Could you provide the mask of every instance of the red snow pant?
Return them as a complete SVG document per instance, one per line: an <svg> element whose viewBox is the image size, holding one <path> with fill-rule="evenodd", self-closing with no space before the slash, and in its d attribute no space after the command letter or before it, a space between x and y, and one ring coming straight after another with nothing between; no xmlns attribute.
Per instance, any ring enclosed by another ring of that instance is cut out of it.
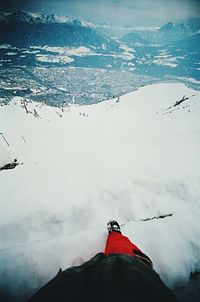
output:
<svg viewBox="0 0 200 302"><path fill-rule="evenodd" d="M136 256L134 252L134 250L141 252L141 250L128 239L129 238L125 236L118 232L111 232L108 236L105 249L105 255L108 255L114 253L127 254L132 256Z"/></svg>

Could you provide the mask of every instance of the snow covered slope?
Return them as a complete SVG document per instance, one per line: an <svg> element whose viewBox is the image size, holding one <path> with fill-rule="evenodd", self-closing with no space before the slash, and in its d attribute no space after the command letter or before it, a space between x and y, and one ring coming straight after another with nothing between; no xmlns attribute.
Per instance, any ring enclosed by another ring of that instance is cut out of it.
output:
<svg viewBox="0 0 200 302"><path fill-rule="evenodd" d="M106 238L105 224L110 219L116 219L123 225L122 231L152 259L155 269L169 286L173 288L186 284L192 272L200 270L200 226L199 222L200 212L200 164L199 160L200 142L199 116L200 112L200 93L180 84L162 84L143 87L122 97L89 106L73 106L62 109L31 102L27 102L28 115L20 98L14 98L9 105L0 107L0 130L10 145L9 147L0 135L0 164L5 163L9 159L17 158L21 164L14 169L0 171L0 193L1 197L0 226L1 230L0 245L0 287L10 287L14 293L19 292L24 298L55 275L60 267L64 269L70 266L77 256L87 260L99 251L103 251Z"/></svg>

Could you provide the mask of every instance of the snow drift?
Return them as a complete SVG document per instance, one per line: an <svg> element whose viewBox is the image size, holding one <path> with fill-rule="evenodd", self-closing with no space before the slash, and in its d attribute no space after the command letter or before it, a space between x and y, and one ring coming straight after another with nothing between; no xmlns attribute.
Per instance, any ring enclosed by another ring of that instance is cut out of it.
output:
<svg viewBox="0 0 200 302"><path fill-rule="evenodd" d="M0 115L1 131L10 143L9 148L2 139L0 143L0 163L5 163L7 155L12 160L16 157L21 164L13 170L0 171L1 201L0 224L1 231L0 244L1 288L8 288L13 294L20 293L21 301L55 275L60 267L66 270L78 256L87 260L98 252L103 251L106 238L105 224L110 219L117 219L123 226L122 231L152 259L155 269L167 285L173 288L187 284L191 273L200 269L200 226L199 222L200 212L199 202L200 194L200 165L199 161L200 133L199 129L200 97L199 93L181 84L162 84L145 87L121 97L90 106L74 106L63 108L53 108L39 103L27 102L28 114L20 98L14 98L9 105L0 107ZM173 105L184 97L188 99L178 105Z"/></svg>

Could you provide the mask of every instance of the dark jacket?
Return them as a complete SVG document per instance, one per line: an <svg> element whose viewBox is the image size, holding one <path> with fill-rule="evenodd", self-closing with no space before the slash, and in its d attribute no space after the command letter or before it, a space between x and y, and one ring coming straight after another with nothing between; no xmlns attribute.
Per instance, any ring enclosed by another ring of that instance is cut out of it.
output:
<svg viewBox="0 0 200 302"><path fill-rule="evenodd" d="M177 300L172 292L162 281L157 273L152 268L136 258L132 256L121 254L112 254L107 256L103 253L99 253L89 261L79 266L70 268L64 271L60 271L53 279L38 291L35 295L30 298L29 302L77 302L132 302L136 301L169 302L177 302Z"/></svg>

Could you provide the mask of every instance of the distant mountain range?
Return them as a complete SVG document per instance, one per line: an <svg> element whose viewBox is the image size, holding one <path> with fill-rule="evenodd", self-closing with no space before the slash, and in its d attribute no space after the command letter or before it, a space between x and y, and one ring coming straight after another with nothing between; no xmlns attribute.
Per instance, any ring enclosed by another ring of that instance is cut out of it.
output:
<svg viewBox="0 0 200 302"><path fill-rule="evenodd" d="M112 33L113 31L112 27L101 25L96 25L91 22L78 20L67 16L61 16L53 14L33 13L21 10L17 10L16 12L10 13L0 12L0 28L1 34L0 39L0 43L8 43L17 46L43 45L62 46L91 46L104 51L105 52L114 51L120 52L118 45L113 39L109 38L112 34L109 34L109 29ZM175 42L182 40L200 32L200 18L192 19L185 23L177 24L170 22L164 25L158 29L152 30L145 29L141 30L136 29L131 31L127 29L127 33L122 36L120 40L132 46L136 44L141 44L145 45L154 44L168 45Z"/></svg>
<svg viewBox="0 0 200 302"><path fill-rule="evenodd" d="M190 33L195 33L200 30L200 18L194 18L184 23L182 23L174 24L173 22L169 22L160 28L160 31L163 32L169 31L178 33L182 32L183 34L184 32L187 33L192 34Z"/></svg>
<svg viewBox="0 0 200 302"><path fill-rule="evenodd" d="M98 68L106 70L124 70L135 73L156 77L175 76L193 78L199 81L200 77L200 52L199 48L200 42L200 19L192 19L184 23L176 24L170 22L159 28L140 28L134 29L130 27L125 28L119 26L113 31L114 27L103 24L93 24L86 21L82 21L68 17L51 14L47 15L39 13L33 13L19 10L13 13L8 13L0 12L0 66L64 66L91 68ZM122 35L115 36L115 34L119 28Z"/></svg>
<svg viewBox="0 0 200 302"><path fill-rule="evenodd" d="M104 36L97 31L92 24L86 21L81 21L69 17L53 15L55 14L48 15L37 13L32 13L19 10L11 14L0 12L0 30L1 34L0 39L0 44L7 43L14 46L23 47L34 45L68 46L74 47L87 46L95 47L96 51L106 52L115 51L121 52L118 43Z"/></svg>
<svg viewBox="0 0 200 302"><path fill-rule="evenodd" d="M200 18L198 19L192 19L186 23L176 24L170 22L164 25L157 30L152 31L146 30L135 30L128 33L124 35L123 36L121 40L133 46L137 43L141 43L144 45L148 44L153 44L168 45L175 42L185 39L200 32Z"/></svg>
<svg viewBox="0 0 200 302"><path fill-rule="evenodd" d="M92 25L93 24L85 21L80 21L67 16L61 16L53 14L48 14L48 15L41 13L33 13L21 10L17 10L16 12L10 13L0 12L0 20L1 22L10 23L10 22L21 23L37 24L46 23L50 24L51 23L65 23L77 25L78 24L83 26L87 26L91 27Z"/></svg>

